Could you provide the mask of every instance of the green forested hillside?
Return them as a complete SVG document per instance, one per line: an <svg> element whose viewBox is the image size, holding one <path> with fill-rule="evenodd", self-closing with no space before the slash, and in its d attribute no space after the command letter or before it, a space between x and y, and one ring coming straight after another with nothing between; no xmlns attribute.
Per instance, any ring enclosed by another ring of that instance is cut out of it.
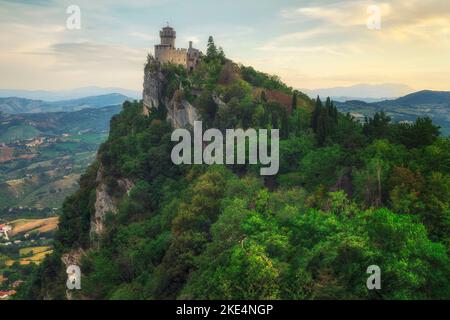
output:
<svg viewBox="0 0 450 320"><path fill-rule="evenodd" d="M82 248L81 268L83 273L82 288L73 298L98 299L411 299L450 298L450 219L450 141L439 136L439 131L428 118L420 118L413 124L392 124L384 114L377 114L365 124L360 124L347 115L338 113L331 100L312 100L283 84L279 79L233 63L210 41L207 55L191 75L182 68L169 65L162 66L161 71L166 79L164 91L169 98L178 93L197 108L206 127L229 128L279 128L282 140L280 144L280 173L274 177L260 177L257 166L174 166L170 158L172 129L166 121L165 106L144 117L142 103L126 102L121 113L112 119L109 137L99 150L97 160L82 177L79 191L66 199L53 254L34 271L34 275L18 295L19 299L65 298L66 270L60 259L62 254ZM107 215L105 233L100 238L89 238L89 232L98 184L98 171L117 205L117 213ZM366 290L367 268L378 264L382 273L382 289L377 292ZM133 187L128 193L118 181L125 178L133 181ZM218 96L227 104L219 108L212 96Z"/></svg>

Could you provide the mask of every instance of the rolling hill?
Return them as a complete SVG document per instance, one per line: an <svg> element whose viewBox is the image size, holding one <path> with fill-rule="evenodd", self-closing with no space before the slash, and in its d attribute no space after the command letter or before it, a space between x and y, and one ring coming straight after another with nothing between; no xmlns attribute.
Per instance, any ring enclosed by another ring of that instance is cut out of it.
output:
<svg viewBox="0 0 450 320"><path fill-rule="evenodd" d="M124 95L116 93L111 94L85 97L77 99L57 101L52 102L39 100L34 100L16 97L0 98L0 112L11 114L36 113L61 112L66 112L77 111L89 108L101 108L107 106L120 105L125 101L132 99Z"/></svg>
<svg viewBox="0 0 450 320"><path fill-rule="evenodd" d="M141 99L143 94L139 91L131 90L115 87L107 87L107 88L95 86L88 86L84 87L66 90L51 91L45 90L31 90L9 89L0 89L0 98L15 97L20 97L33 100L54 101L58 101L75 99L79 99L84 97L106 95L113 93L118 93L134 99Z"/></svg>
<svg viewBox="0 0 450 320"><path fill-rule="evenodd" d="M34 208L59 208L64 198L78 187L78 180L80 175L89 164L94 160L96 151L107 135L110 119L121 110L121 105L93 109L85 109L73 112L34 113L22 114L10 114L0 113L0 209L14 208L20 206Z"/></svg>
<svg viewBox="0 0 450 320"><path fill-rule="evenodd" d="M85 131L89 131L98 133L107 131L109 127L109 121L114 114L118 113L121 109L121 105L116 105L95 109L90 108L72 112L52 112L40 113L12 114L0 113L0 142L9 142L24 139L29 139L44 135L50 136L57 135L64 133L76 133Z"/></svg>
<svg viewBox="0 0 450 320"><path fill-rule="evenodd" d="M450 105L450 92L444 91L438 91L424 90L422 91L416 92L394 100L392 101L389 100L380 102L381 104L388 103L392 102L399 105L412 105L410 106L424 105L445 104Z"/></svg>
<svg viewBox="0 0 450 320"><path fill-rule="evenodd" d="M427 116L431 118L433 122L441 126L441 130L444 135L450 135L450 92L440 91L423 90L396 99L370 103L358 100L352 100L344 102L335 102L340 111L352 113L358 119L363 120L365 116L370 117L377 112L384 111L396 122L405 121L413 121L419 117L423 117Z"/></svg>
<svg viewBox="0 0 450 320"><path fill-rule="evenodd" d="M322 97L330 96L333 100L343 102L350 100L359 100L367 102L376 102L388 99L393 99L413 92L414 90L408 86L402 84L388 83L383 84L360 84L344 87L345 86L338 87L314 89L313 90L303 89L300 90L315 99L318 95Z"/></svg>

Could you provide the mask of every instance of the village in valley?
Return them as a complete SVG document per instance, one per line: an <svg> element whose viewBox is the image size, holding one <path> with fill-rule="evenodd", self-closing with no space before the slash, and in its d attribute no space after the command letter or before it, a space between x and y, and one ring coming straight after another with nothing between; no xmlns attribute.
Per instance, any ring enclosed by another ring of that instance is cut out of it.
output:
<svg viewBox="0 0 450 320"><path fill-rule="evenodd" d="M16 289L23 283L23 279L31 272L31 268L33 264L39 264L46 256L52 252L52 242L53 232L56 230L59 217L52 217L41 219L20 219L9 222L5 220L0 220L0 299L8 299L16 293Z"/></svg>
<svg viewBox="0 0 450 320"><path fill-rule="evenodd" d="M0 239L5 239L9 241L9 239L8 232L12 230L12 227L8 224L0 224Z"/></svg>
<svg viewBox="0 0 450 320"><path fill-rule="evenodd" d="M33 265L39 264L53 249L53 236L58 224L61 203L67 194L72 192L78 185L77 180L80 174L73 171L81 172L92 159L96 150L96 146L76 152L72 145L81 143L65 133L55 136L38 135L28 138L21 138L0 143L0 282L0 299L11 299L32 269ZM82 133L74 137L83 137Z"/></svg>
<svg viewBox="0 0 450 320"><path fill-rule="evenodd" d="M0 143L0 202L0 300L10 299L15 295L17 290L31 271L33 265L39 264L53 249L52 241L54 232L57 228L60 203L65 196L66 192L70 192L77 187L77 175L73 175L74 163L72 158L68 157L66 150L55 153L55 148L71 141L69 137L63 135L56 137L40 136L27 139L22 139ZM54 155L58 154L62 156L51 159L50 152Z"/></svg>

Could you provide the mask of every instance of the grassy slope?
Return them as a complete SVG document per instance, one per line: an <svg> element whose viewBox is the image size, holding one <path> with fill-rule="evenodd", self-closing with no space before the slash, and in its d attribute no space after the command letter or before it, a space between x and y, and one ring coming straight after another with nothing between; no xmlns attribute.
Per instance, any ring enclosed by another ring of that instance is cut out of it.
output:
<svg viewBox="0 0 450 320"><path fill-rule="evenodd" d="M17 140L21 140L33 138L38 136L42 133L39 130L32 126L27 125L25 124L21 124L23 125L9 127L7 130L0 135L0 141L5 142L11 142Z"/></svg>

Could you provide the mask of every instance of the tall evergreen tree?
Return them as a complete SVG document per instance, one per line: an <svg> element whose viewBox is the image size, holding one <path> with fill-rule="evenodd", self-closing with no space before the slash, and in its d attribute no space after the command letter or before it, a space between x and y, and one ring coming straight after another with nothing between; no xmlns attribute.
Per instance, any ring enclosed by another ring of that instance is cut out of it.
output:
<svg viewBox="0 0 450 320"><path fill-rule="evenodd" d="M319 116L323 107L322 103L319 96L318 96L315 103L315 107L313 113L311 121L311 126L314 132L317 132L318 122Z"/></svg>
<svg viewBox="0 0 450 320"><path fill-rule="evenodd" d="M325 104L325 106L327 109L328 111L331 107L331 103L332 105L330 97L327 97Z"/></svg>
<svg viewBox="0 0 450 320"><path fill-rule="evenodd" d="M218 50L214 42L214 40L212 36L209 36L208 40L207 49L207 54L206 56L208 60L210 60L215 59L218 55Z"/></svg>
<svg viewBox="0 0 450 320"><path fill-rule="evenodd" d="M333 101L332 105L333 111L333 118L336 125L338 122L338 111L336 106Z"/></svg>
<svg viewBox="0 0 450 320"><path fill-rule="evenodd" d="M388 137L390 129L390 124L391 118L383 111L379 112L381 113L376 112L373 118L369 118L368 122L365 123L364 128L364 132L369 138L374 139L383 139Z"/></svg>
<svg viewBox="0 0 450 320"><path fill-rule="evenodd" d="M222 47L219 47L217 55L222 64L224 64L226 60L225 52L224 51Z"/></svg>
<svg viewBox="0 0 450 320"><path fill-rule="evenodd" d="M334 129L337 122L337 115L335 112L335 108L330 98L328 97L325 103L325 106L323 107L322 103L316 103L316 107L315 114L313 116L314 121L313 125L315 125L315 131L318 145L323 146L328 138L332 134ZM316 119L315 121L314 117L318 117Z"/></svg>
<svg viewBox="0 0 450 320"><path fill-rule="evenodd" d="M294 113L297 108L297 100L298 100L297 98L298 92L295 90L293 94L292 101L292 114Z"/></svg>
<svg viewBox="0 0 450 320"><path fill-rule="evenodd" d="M287 110L283 108L282 113L281 126L280 131L280 135L282 139L287 139L289 135L289 127L288 112Z"/></svg>
<svg viewBox="0 0 450 320"><path fill-rule="evenodd" d="M330 119L327 108L321 108L320 111L318 118L317 125L316 135L318 144L319 146L323 146L324 145L327 138L330 134Z"/></svg>

